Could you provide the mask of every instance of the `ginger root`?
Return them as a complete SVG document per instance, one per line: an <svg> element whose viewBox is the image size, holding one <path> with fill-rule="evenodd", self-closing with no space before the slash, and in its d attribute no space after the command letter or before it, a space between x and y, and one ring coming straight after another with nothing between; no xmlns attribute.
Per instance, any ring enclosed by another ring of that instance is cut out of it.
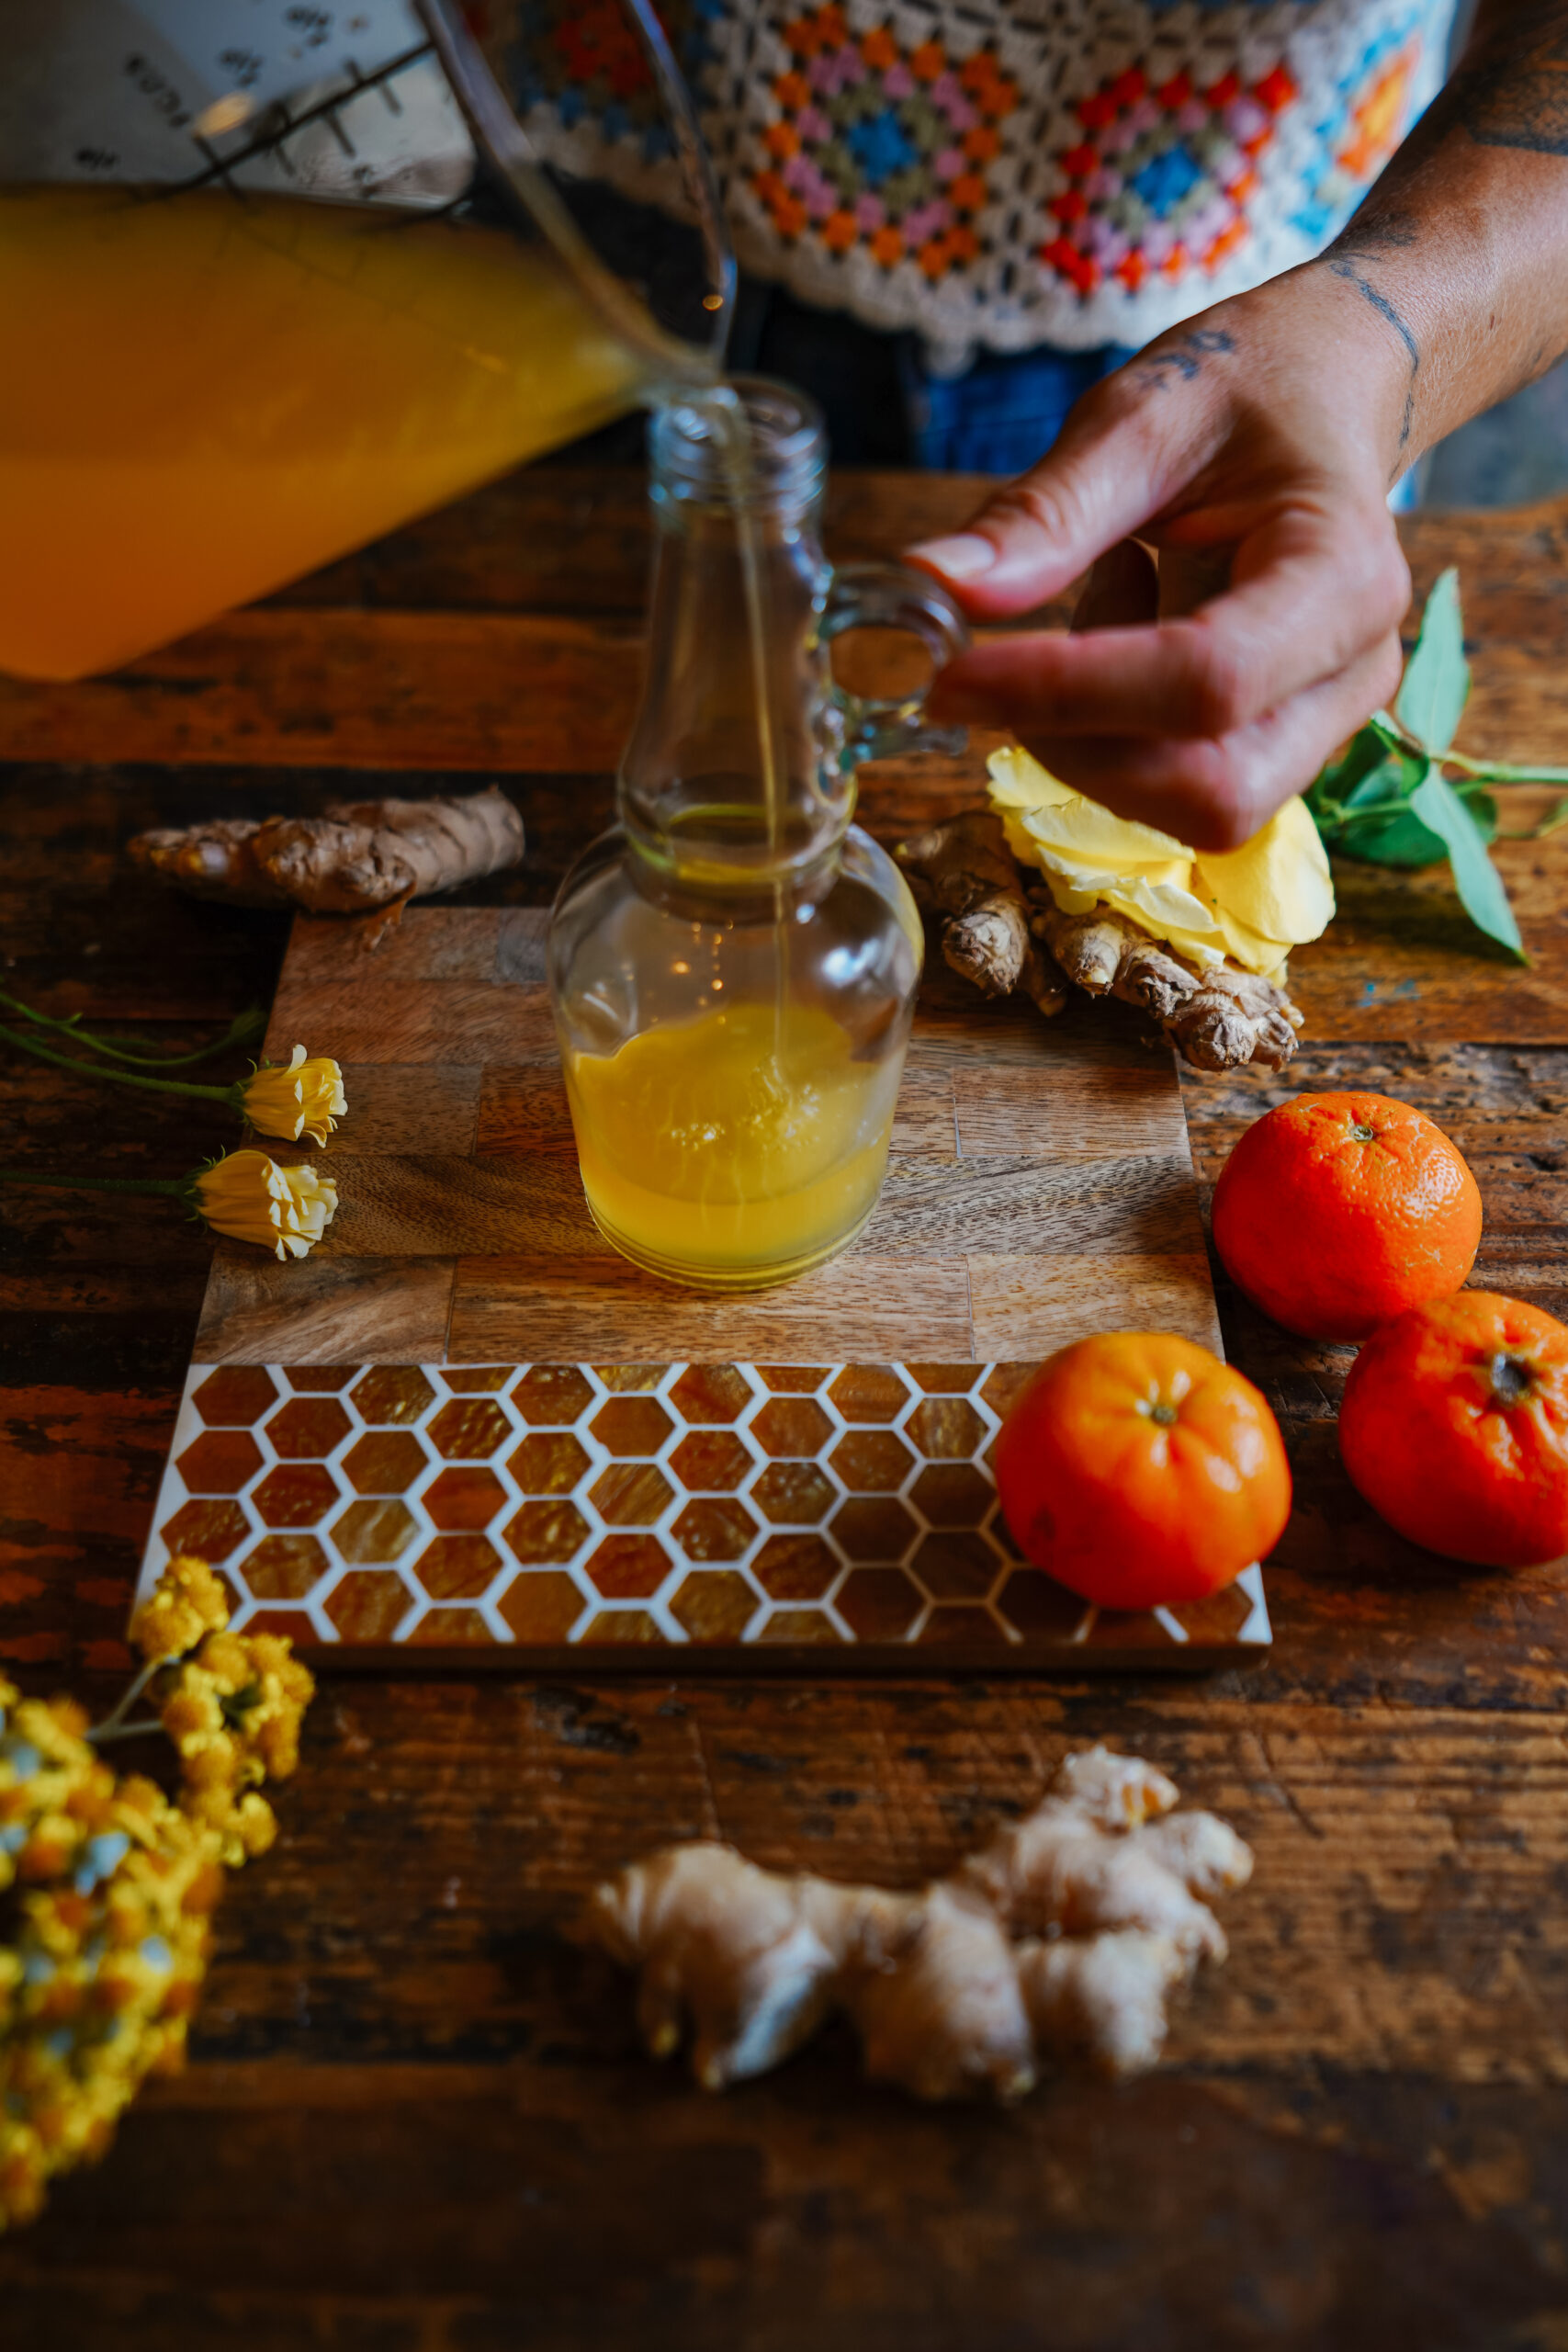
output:
<svg viewBox="0 0 1568 2352"><path fill-rule="evenodd" d="M894 851L920 904L942 914L942 949L948 965L992 996L1022 989L1048 1013L1061 1010L1068 982L1092 996L1111 994L1149 1012L1192 1067L1213 1071L1253 1061L1279 1069L1292 1058L1303 1017L1281 988L1229 962L1200 969L1104 903L1081 915L1063 912L1044 888L1026 891L998 816L972 810L902 842Z"/></svg>
<svg viewBox="0 0 1568 2352"><path fill-rule="evenodd" d="M711 2090L766 2071L804 2043L832 2011L846 2014L860 2034L866 2074L936 2100L984 2090L1010 2101L1032 2087L1043 2054L1076 2055L1114 2080L1154 2066L1164 2044L1167 1996L1205 1959L1224 1960L1226 1939L1204 1898L1246 1884L1252 1855L1227 1825L1201 1811L1162 1818L1178 1799L1174 1784L1149 1764L1100 1748L1066 1758L1042 1804L944 1880L910 1894L766 1871L723 1844L700 1841L665 1848L596 1888L581 1932L626 1967L640 1969L637 2021L651 2055L670 2056L689 2025L695 2079Z"/></svg>
<svg viewBox="0 0 1568 2352"><path fill-rule="evenodd" d="M510 799L494 786L472 796L333 803L321 817L249 819L219 818L191 827L150 831L133 838L128 848L133 861L161 878L197 895L239 904L272 907L297 906L313 913L361 913L454 888L519 862L525 846L523 820Z"/></svg>
<svg viewBox="0 0 1568 2352"><path fill-rule="evenodd" d="M1213 1071L1256 1061L1272 1069L1283 1068L1293 1057L1303 1015L1286 994L1270 980L1228 963L1196 968L1121 914L1102 906L1077 916L1061 911L1046 889L1030 893L1032 926L1067 978L1091 996L1110 993L1151 1013L1190 1065Z"/></svg>
<svg viewBox="0 0 1568 2352"><path fill-rule="evenodd" d="M1062 1011L1067 1000L1063 977L1034 944L1025 894L999 820L986 811L972 811L897 845L893 854L908 878L919 905L943 917L940 944L946 963L987 995L1007 995L1021 988L1047 1017Z"/></svg>

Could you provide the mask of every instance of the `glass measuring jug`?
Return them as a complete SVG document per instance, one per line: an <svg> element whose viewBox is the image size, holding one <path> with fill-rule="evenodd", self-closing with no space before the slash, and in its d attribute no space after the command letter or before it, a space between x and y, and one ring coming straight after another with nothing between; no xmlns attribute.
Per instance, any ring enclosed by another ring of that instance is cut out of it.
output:
<svg viewBox="0 0 1568 2352"><path fill-rule="evenodd" d="M279 0L50 0L49 7L0 9L0 308L9 323L0 384L0 671L62 679L116 665L662 391L713 378L722 350L734 276L723 220L688 97L649 0L602 0L597 17L619 28L615 137L596 129L591 85L570 169L523 126L554 80L565 9L491 6L482 47L454 0L360 0L352 10L291 6Z"/></svg>
<svg viewBox="0 0 1568 2352"><path fill-rule="evenodd" d="M881 1187L921 964L922 927L905 881L888 855L852 821L860 760L961 741L925 724L919 694L879 702L846 694L831 677L832 639L867 624L913 632L939 668L965 642L963 620L934 582L890 564L829 569L818 540L825 444L819 415L804 395L758 379L661 411L651 433L655 550L646 693L619 774L619 827L592 846L563 883L551 921L548 973L585 1196L600 1230L626 1257L667 1278L711 1290L759 1288L807 1272L845 1248L869 1219Z"/></svg>

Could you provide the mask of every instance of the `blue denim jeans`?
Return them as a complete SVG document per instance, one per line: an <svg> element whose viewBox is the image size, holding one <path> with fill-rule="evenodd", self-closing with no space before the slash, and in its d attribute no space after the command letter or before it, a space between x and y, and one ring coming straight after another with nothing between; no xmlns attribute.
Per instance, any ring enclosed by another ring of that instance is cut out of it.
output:
<svg viewBox="0 0 1568 2352"><path fill-rule="evenodd" d="M1080 354L1041 349L1015 356L981 352L964 374L950 379L931 374L919 336L878 332L847 316L801 303L785 290L747 279L742 286L729 352L733 370L778 376L810 392L826 413L832 458L839 463L899 465L1010 476L1024 470L1049 449L1078 395L1132 355L1129 347L1115 345Z"/></svg>
<svg viewBox="0 0 1568 2352"><path fill-rule="evenodd" d="M1037 461L1054 444L1071 408L1082 393L1133 356L1133 347L1112 345L1085 352L1065 352L1043 348L1016 355L980 352L965 373L951 379L931 376L916 350L905 361L905 404L912 463L924 469L1017 475Z"/></svg>

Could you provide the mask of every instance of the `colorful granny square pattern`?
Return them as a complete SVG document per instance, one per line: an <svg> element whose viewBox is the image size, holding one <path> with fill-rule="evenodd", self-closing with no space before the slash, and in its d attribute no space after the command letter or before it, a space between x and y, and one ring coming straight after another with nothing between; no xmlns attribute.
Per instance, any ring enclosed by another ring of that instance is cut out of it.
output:
<svg viewBox="0 0 1568 2352"><path fill-rule="evenodd" d="M1413 101L1422 62L1423 44L1413 18L1385 31L1367 47L1337 87L1334 107L1317 126L1325 166L1294 217L1294 224L1314 240L1327 238L1381 171L1405 134L1414 112Z"/></svg>
<svg viewBox="0 0 1568 2352"><path fill-rule="evenodd" d="M1134 295L1154 269L1179 282L1195 262L1212 274L1249 235L1246 203L1260 186L1256 161L1274 138L1276 121L1299 97L1298 86L1282 61L1247 87L1233 70L1201 90L1185 70L1152 88L1143 67L1132 66L1077 103L1074 111L1081 136L1056 159L1065 186L1047 206L1057 231L1041 249L1041 262L1082 295L1093 294L1109 273Z"/></svg>
<svg viewBox="0 0 1568 2352"><path fill-rule="evenodd" d="M616 0L522 0L509 50L512 85L525 118L534 107L547 107L565 130L586 132L605 144L625 143L647 164L672 157L673 142L664 120L650 64L626 9ZM663 0L656 11L682 72L694 90L715 54L707 27L724 13L724 0Z"/></svg>
<svg viewBox="0 0 1568 2352"><path fill-rule="evenodd" d="M977 345L999 351L1142 343L1204 307L1312 257L1342 224L1440 84L1456 0L659 0L659 14L695 97L743 265L811 302L925 336L939 372L960 373ZM545 153L679 214L686 209L646 63L615 0L489 0L513 8L528 34L524 122Z"/></svg>
<svg viewBox="0 0 1568 2352"><path fill-rule="evenodd" d="M889 270L908 255L931 281L976 258L980 245L974 221L990 198L987 171L1001 152L1002 125L1019 105L1019 87L987 45L960 57L936 39L905 50L886 23L854 36L841 6L830 5L802 12L781 28L791 62L771 85L780 113L761 136L769 164L752 172L750 185L781 237L790 241L815 235L830 254L864 247L878 266Z"/></svg>

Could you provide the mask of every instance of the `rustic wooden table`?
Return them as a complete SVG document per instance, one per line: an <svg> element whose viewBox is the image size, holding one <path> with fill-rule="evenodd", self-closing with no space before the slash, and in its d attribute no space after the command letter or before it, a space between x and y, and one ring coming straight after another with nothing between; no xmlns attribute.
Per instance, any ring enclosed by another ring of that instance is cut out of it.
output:
<svg viewBox="0 0 1568 2352"><path fill-rule="evenodd" d="M1404 1547L1365 1512L1338 1469L1332 1417L1349 1352L1295 1344L1220 1291L1228 1350L1268 1389L1291 1437L1299 1509L1269 1575L1278 1644L1266 1668L1195 1681L867 1683L325 1680L275 1852L229 1894L188 2074L147 2093L103 2167L61 2184L41 2223L0 2243L3 2340L43 2352L197 2352L242 2331L252 2352L895 2352L1101 2348L1568 2347L1568 1612L1561 1574L1468 1574ZM126 870L119 846L138 828L215 810L310 809L374 773L410 791L501 776L528 814L528 863L482 896L540 902L610 808L609 774L634 698L645 544L641 478L556 468L526 473L111 679L67 688L0 686L2 984L39 1005L157 1025L171 1042L269 994L286 926L164 898ZM1182 2011L1163 2071L1121 2092L1067 2083L1008 2113L927 2111L856 2082L842 2041L717 2102L636 2053L626 1989L560 1943L558 1927L603 1867L671 1835L723 1834L763 1860L908 1883L947 1866L993 1812L1031 1800L1066 1747L1100 1737L1148 1751L1256 1844L1254 1888L1226 1907L1235 1954ZM6 1195L0 1661L30 1688L108 1691L207 1269L204 1239L169 1206L38 1192ZM1568 1308L1568 835L1502 853L1534 961L1527 971L1486 952L1460 919L1445 878L1344 870L1334 931L1298 962L1308 1040L1292 1071L1189 1081L1188 1117L1206 1186L1246 1121L1299 1087L1379 1086L1435 1114L1476 1168L1488 1216L1477 1282ZM1446 561L1461 564L1478 681L1463 741L1517 760L1568 757L1568 512L1423 517L1406 529L1419 592ZM102 1092L6 1058L6 1159L53 1170L175 1174L233 1138L220 1117ZM862 474L834 483L829 539L839 554L876 553L966 514L973 483ZM974 766L870 773L868 820L895 831L975 777Z"/></svg>

